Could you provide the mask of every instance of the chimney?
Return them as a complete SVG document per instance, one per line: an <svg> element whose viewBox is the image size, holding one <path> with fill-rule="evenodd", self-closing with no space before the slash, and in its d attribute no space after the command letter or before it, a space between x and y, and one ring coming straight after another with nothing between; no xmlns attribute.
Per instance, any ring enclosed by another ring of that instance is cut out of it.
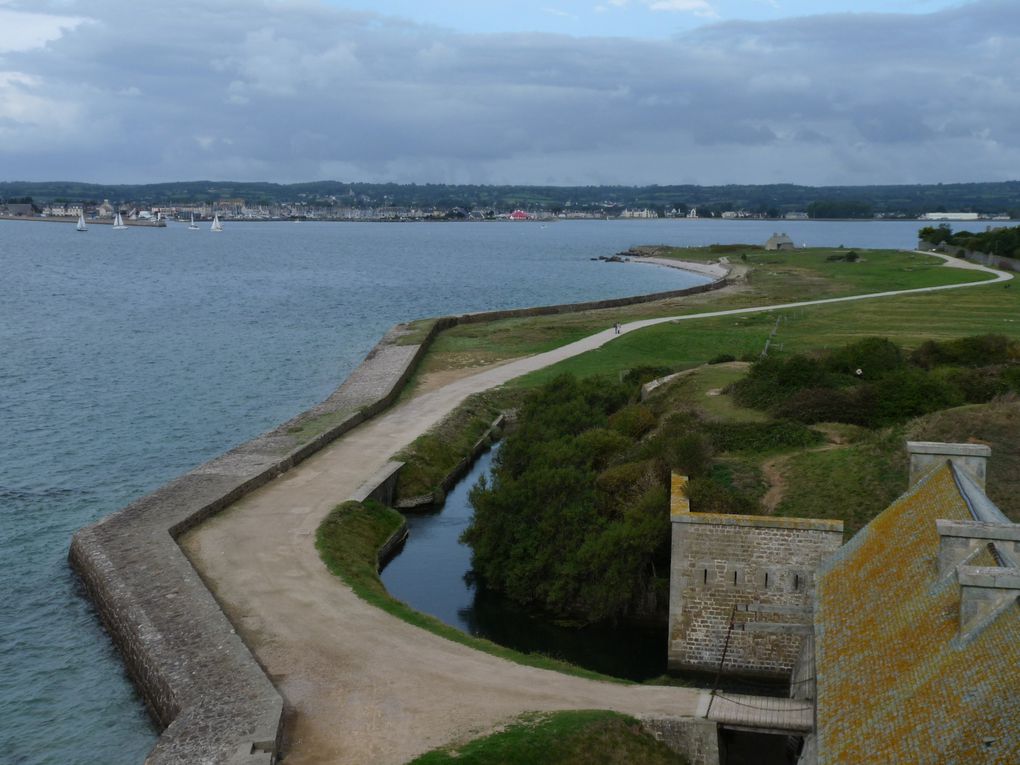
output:
<svg viewBox="0 0 1020 765"><path fill-rule="evenodd" d="M987 458L992 454L989 446L980 444L925 442L907 442L907 448L910 459L909 487L912 487L926 474L933 464L948 460L968 473L973 480L983 491L985 487Z"/></svg>
<svg viewBox="0 0 1020 765"><path fill-rule="evenodd" d="M982 567L960 566L956 572L961 590L960 611L960 638L966 640L975 636L987 625L1003 612L1014 605L1020 597L1020 569L1013 567Z"/></svg>
<svg viewBox="0 0 1020 765"><path fill-rule="evenodd" d="M960 565L966 563L970 559L982 548L990 548L994 550L993 554L1002 564L1013 565L1020 559L1020 524L1009 524L974 521L961 521L938 519L936 523L940 541L938 556L938 574L940 579Z"/></svg>

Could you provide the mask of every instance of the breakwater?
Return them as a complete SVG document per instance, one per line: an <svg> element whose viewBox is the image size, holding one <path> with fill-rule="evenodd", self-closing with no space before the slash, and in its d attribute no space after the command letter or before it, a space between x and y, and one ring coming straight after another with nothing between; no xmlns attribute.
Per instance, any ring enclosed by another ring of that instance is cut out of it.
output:
<svg viewBox="0 0 1020 765"><path fill-rule="evenodd" d="M408 329L401 325L391 329L336 392L325 401L284 424L200 466L127 507L73 535L69 558L156 720L164 730L148 759L152 764L208 762L252 765L273 762L278 754L284 703L174 540L178 536L284 472L385 408L394 401L436 335L456 324L610 308L707 292L725 285L725 278L697 287L628 298L448 316L435 320L420 342L408 343Z"/></svg>

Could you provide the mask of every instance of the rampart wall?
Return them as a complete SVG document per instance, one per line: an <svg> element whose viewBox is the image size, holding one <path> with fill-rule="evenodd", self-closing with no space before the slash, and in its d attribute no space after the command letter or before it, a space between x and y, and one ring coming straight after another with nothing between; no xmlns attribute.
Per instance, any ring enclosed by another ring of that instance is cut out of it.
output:
<svg viewBox="0 0 1020 765"><path fill-rule="evenodd" d="M769 516L733 515L690 512L685 495L686 479L675 475L671 505L672 539L668 652L668 664L673 669L748 674L788 677L796 664L804 638L811 627L815 572L819 564L842 545L842 522Z"/></svg>
<svg viewBox="0 0 1020 765"><path fill-rule="evenodd" d="M152 765L208 763L235 765L270 765L278 756L283 713L283 701L174 540L181 534L281 474L393 403L434 338L442 331L458 324L618 307L706 292L726 285L726 278L708 285L636 297L442 317L436 320L420 343L406 343L409 332L403 325L393 328L330 398L286 423L202 465L74 535L68 558L125 662L129 672L163 732L146 761Z"/></svg>

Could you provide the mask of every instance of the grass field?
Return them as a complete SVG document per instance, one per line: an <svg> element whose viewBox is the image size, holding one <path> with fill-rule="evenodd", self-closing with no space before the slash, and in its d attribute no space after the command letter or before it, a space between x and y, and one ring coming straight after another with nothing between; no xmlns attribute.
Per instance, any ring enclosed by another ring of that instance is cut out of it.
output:
<svg viewBox="0 0 1020 765"><path fill-rule="evenodd" d="M894 251L861 251L862 260L853 263L828 261L828 256L846 254L844 250L814 249L780 253L750 251L746 263L733 253L728 256L740 268L749 267L742 284L723 291L620 308L543 317L522 318L459 326L441 333L421 364L421 375L440 370L472 367L545 351L592 334L616 323L643 319L883 291L983 281L989 278L985 273L944 267L942 259L927 255ZM689 354L693 361L670 362L680 368L686 363L702 363L724 349L720 346L711 353L704 352L716 340L742 344L726 349L735 355L761 348L776 319L751 315L739 321L736 332L723 331L738 320L725 320L703 335L703 342ZM709 248L669 250L675 256L692 260L717 259L720 255ZM611 347L632 336L612 342Z"/></svg>
<svg viewBox="0 0 1020 765"><path fill-rule="evenodd" d="M991 333L1020 337L1020 287L1009 282L958 290L822 305L769 312L668 323L625 334L598 350L578 356L516 380L513 385L533 386L567 370L580 376L611 374L640 365L667 366L680 369L703 363L721 353L756 357L775 328L774 345L782 353L839 347L866 336L881 336L911 348L928 339L940 340Z"/></svg>
<svg viewBox="0 0 1020 765"><path fill-rule="evenodd" d="M612 712L583 710L527 715L500 731L458 746L445 747L426 754L412 761L411 765L537 765L628 765L635 763L650 765L685 765L688 761L645 732L638 721L630 717Z"/></svg>

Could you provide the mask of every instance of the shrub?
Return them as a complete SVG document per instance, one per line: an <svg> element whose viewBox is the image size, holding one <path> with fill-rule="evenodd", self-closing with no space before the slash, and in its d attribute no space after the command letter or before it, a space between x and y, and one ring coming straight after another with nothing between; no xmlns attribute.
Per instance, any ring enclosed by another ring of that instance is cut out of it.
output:
<svg viewBox="0 0 1020 765"><path fill-rule="evenodd" d="M736 357L731 354L719 354L708 361L708 364L712 365L717 364L731 362L736 361Z"/></svg>
<svg viewBox="0 0 1020 765"><path fill-rule="evenodd" d="M693 478L688 482L687 493L691 508L693 512L735 514L759 514L758 504L751 498L710 478Z"/></svg>
<svg viewBox="0 0 1020 765"><path fill-rule="evenodd" d="M1002 335L986 334L941 342L925 341L910 356L911 363L928 370L942 365L967 366L972 367L1006 363L1020 356L1020 350L1017 343Z"/></svg>
<svg viewBox="0 0 1020 765"><path fill-rule="evenodd" d="M740 451L763 452L781 449L806 447L819 443L823 438L820 434L801 423L788 420L779 420L760 423L755 422L729 423L713 423L707 426L713 446L720 451Z"/></svg>
<svg viewBox="0 0 1020 765"><path fill-rule="evenodd" d="M964 404L962 393L947 382L918 369L905 368L891 373L869 386L874 392L874 417L871 425L884 425L902 421L934 411Z"/></svg>
<svg viewBox="0 0 1020 765"><path fill-rule="evenodd" d="M733 384L731 389L735 400L743 406L761 409L768 409L777 405L799 390L807 388L830 387L832 381L829 372L817 359L797 354L784 359L777 357L768 357L755 363L747 377Z"/></svg>
<svg viewBox="0 0 1020 765"><path fill-rule="evenodd" d="M855 398L852 392L843 389L823 388L811 388L799 391L789 398L774 410L776 416L809 424L821 422L851 422L851 424L861 424L868 418L862 418L853 413L855 409Z"/></svg>
<svg viewBox="0 0 1020 765"><path fill-rule="evenodd" d="M648 407L641 404L632 404L621 409L609 417L609 427L614 430L632 439L638 439L654 427L657 423L656 418Z"/></svg>
<svg viewBox="0 0 1020 765"><path fill-rule="evenodd" d="M899 347L886 338L868 337L831 352L826 360L826 367L835 372L865 379L874 379L890 371L901 368L906 364L903 354Z"/></svg>

